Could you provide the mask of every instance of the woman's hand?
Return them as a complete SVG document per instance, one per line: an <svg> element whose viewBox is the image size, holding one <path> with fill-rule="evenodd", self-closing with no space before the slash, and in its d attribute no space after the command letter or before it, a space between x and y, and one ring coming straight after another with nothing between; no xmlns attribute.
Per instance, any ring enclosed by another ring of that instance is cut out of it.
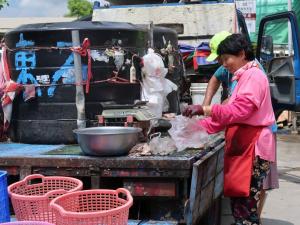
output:
<svg viewBox="0 0 300 225"><path fill-rule="evenodd" d="M186 107L183 111L182 115L187 117L191 117L190 118L195 115L204 115L204 111L202 106L200 105L190 105Z"/></svg>

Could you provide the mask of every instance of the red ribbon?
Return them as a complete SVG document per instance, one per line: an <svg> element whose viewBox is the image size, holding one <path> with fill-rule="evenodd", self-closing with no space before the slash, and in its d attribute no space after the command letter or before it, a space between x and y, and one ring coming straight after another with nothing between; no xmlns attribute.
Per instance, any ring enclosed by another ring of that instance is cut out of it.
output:
<svg viewBox="0 0 300 225"><path fill-rule="evenodd" d="M22 86L22 85L17 83L13 81L10 81L6 83L6 87L4 89L4 94L1 100L2 100L2 107L6 107L5 106L12 103L13 99L12 100L8 94L8 93L12 92L16 92L16 95L21 91L23 87Z"/></svg>
<svg viewBox="0 0 300 225"><path fill-rule="evenodd" d="M2 47L2 51L3 57L2 57L4 72L4 77L6 82L10 80L10 73L8 64L7 59L7 49L4 45L4 47Z"/></svg>
<svg viewBox="0 0 300 225"><path fill-rule="evenodd" d="M88 38L85 38L82 44L82 47L75 47L71 48L71 50L81 55L82 56L88 56L88 75L86 83L86 93L89 93L90 84L90 80L92 79L91 60L91 53L90 46L90 42Z"/></svg>

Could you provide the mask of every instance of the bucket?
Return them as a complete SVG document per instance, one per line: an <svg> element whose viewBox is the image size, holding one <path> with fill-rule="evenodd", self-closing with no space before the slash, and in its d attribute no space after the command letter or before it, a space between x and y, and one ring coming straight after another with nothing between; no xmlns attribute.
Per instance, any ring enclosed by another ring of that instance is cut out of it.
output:
<svg viewBox="0 0 300 225"><path fill-rule="evenodd" d="M191 83L190 92L192 99L192 104L198 104L198 105L203 103L206 91L206 90L208 83ZM221 96L222 88L219 88L213 98L211 104L217 104L221 102Z"/></svg>

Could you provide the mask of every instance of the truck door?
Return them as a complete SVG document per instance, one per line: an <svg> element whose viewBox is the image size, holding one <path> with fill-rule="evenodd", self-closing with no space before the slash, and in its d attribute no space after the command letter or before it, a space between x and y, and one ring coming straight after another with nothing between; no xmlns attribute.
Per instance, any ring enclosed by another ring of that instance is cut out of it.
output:
<svg viewBox="0 0 300 225"><path fill-rule="evenodd" d="M296 110L299 108L300 98L300 80L299 37L299 33L295 12L285 12L264 17L261 21L259 29L256 53L256 56L264 67L269 79L273 106L276 115L283 110ZM290 41L288 36L289 28L291 32Z"/></svg>

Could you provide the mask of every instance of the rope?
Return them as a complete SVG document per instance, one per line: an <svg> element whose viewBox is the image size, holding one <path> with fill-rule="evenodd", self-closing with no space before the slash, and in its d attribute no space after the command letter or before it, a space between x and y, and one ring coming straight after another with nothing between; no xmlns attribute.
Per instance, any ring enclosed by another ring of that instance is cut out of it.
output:
<svg viewBox="0 0 300 225"><path fill-rule="evenodd" d="M73 47L58 47L54 46L42 47L38 47L30 46L26 47L14 48L13 49L8 47L2 39L1 45L3 52L3 58L7 59L7 51L14 52L12 51L29 50L33 51L46 50L69 50L77 53L84 57L88 56L88 76L87 80L80 83L56 84L20 84L20 86L24 87L28 86L41 87L60 86L69 85L76 85L74 86L86 85L86 93L89 93L90 85L93 84L103 83L107 82L110 83L125 84L129 84L130 82L129 80L122 78L118 76L118 72L113 71L113 77L103 80L91 81L92 77L91 62L91 45L89 39L85 38L81 46ZM93 49L97 50L101 50L106 51L104 50L110 49L113 51L121 49L121 48L117 47L107 46L93 46ZM130 49L138 50L133 47L122 47L123 51L132 55L131 59L133 60L134 57L138 57L139 56ZM10 76L9 69L7 62L5 59L4 64L5 76L5 80L10 80Z"/></svg>
<svg viewBox="0 0 300 225"><path fill-rule="evenodd" d="M7 50L8 51L12 52L16 51L25 50L37 51L42 50L50 50L48 51L55 50L68 50L72 51L73 48L78 48L81 46L77 47L66 47L48 46L38 46L40 47L34 46L26 46L15 48L10 48L3 42L1 42L0 46L3 47L5 47ZM124 46L121 47L108 45L106 46L101 45L101 46L94 45L89 49L93 50L97 50L104 51L108 49L110 49L114 51L117 50L121 50L121 49L133 55L134 55L137 49L136 47L132 47ZM141 48L139 49L144 49L142 48Z"/></svg>

